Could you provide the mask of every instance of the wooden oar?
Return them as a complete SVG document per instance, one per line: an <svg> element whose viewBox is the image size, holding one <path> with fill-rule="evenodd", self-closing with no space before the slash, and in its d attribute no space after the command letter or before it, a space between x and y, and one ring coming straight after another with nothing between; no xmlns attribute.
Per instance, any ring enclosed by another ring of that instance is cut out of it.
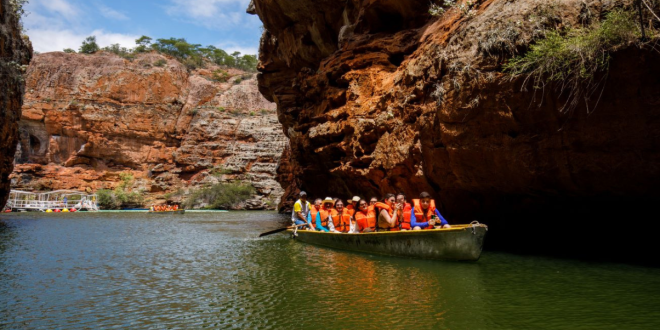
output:
<svg viewBox="0 0 660 330"><path fill-rule="evenodd" d="M307 226L307 224L301 224L299 225L291 226L278 229L267 232L262 233L258 236L261 237L284 231L290 229L292 229L303 226Z"/></svg>

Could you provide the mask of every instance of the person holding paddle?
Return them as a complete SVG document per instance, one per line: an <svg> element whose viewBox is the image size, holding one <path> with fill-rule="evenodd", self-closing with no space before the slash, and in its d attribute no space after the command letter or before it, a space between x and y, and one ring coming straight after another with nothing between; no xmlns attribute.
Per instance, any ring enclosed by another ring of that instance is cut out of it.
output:
<svg viewBox="0 0 660 330"><path fill-rule="evenodd" d="M311 224L309 215L311 207L311 205L307 199L307 194L304 190L299 193L300 199L294 203L292 215L292 219L293 225L302 225L306 224L308 225L300 228L304 228L309 229L313 228L312 224Z"/></svg>

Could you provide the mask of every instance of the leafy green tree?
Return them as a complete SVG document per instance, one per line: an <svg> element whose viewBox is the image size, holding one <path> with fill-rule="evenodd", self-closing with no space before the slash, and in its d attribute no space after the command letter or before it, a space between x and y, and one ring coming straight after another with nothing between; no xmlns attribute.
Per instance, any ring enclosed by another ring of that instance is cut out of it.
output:
<svg viewBox="0 0 660 330"><path fill-rule="evenodd" d="M68 53L76 53L76 51L70 48L65 48L63 51L63 52Z"/></svg>
<svg viewBox="0 0 660 330"><path fill-rule="evenodd" d="M92 54L98 51L99 51L99 47L97 43L96 42L96 37L94 36L88 36L83 42L79 50L80 53L88 54Z"/></svg>
<svg viewBox="0 0 660 330"><path fill-rule="evenodd" d="M151 48L152 38L144 35L135 40L137 46L134 50L135 53L140 53L147 52Z"/></svg>

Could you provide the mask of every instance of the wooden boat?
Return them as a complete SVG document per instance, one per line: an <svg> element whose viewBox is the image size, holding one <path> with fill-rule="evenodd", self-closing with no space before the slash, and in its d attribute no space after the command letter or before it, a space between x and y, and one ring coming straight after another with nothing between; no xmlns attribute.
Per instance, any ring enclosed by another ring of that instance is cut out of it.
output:
<svg viewBox="0 0 660 330"><path fill-rule="evenodd" d="M478 223L463 225L453 225L452 228L415 231L381 232L356 234L344 233L329 233L317 231L299 230L295 233L290 229L295 238L302 242L344 250L376 254L437 260L478 261L483 247L484 238L487 231L487 225Z"/></svg>
<svg viewBox="0 0 660 330"><path fill-rule="evenodd" d="M184 214L185 212L185 210L183 209L178 209L180 210L164 211L148 211L148 213L157 214Z"/></svg>

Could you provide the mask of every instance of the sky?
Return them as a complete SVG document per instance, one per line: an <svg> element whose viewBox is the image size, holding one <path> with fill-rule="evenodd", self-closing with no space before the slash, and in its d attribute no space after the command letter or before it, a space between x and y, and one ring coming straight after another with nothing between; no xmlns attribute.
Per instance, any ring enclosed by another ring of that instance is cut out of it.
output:
<svg viewBox="0 0 660 330"><path fill-rule="evenodd" d="M77 51L85 38L89 36L96 36L98 45L102 47L117 43L128 48L135 47L135 40L144 34L155 40L161 38L185 38L189 43L215 46L229 52L238 51L244 54L257 54L262 25L258 17L244 13L251 0L30 0L24 8L28 14L23 19L24 26L35 51L42 52L61 51L66 48L71 48Z"/></svg>

